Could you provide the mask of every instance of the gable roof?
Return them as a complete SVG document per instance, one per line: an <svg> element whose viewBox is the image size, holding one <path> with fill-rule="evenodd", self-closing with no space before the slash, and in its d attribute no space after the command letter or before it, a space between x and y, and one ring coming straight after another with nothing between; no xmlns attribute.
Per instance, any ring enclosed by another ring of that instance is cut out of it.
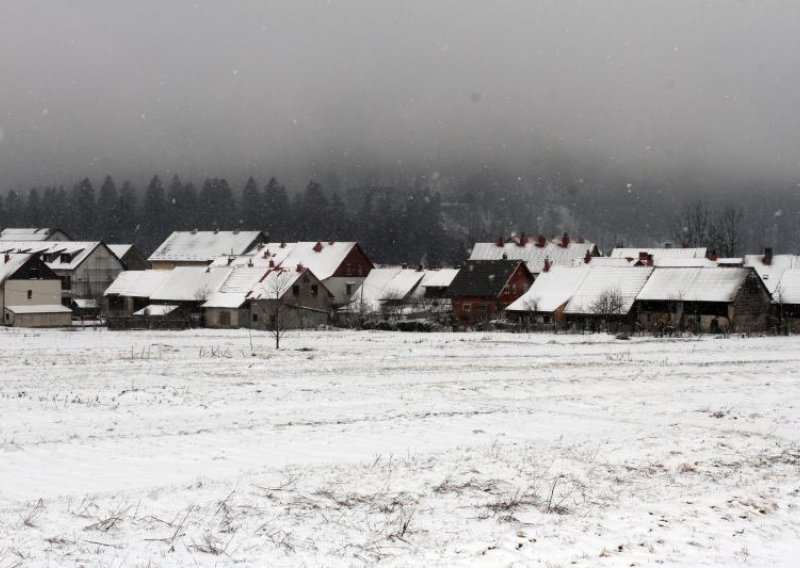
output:
<svg viewBox="0 0 800 568"><path fill-rule="evenodd" d="M505 258L511 260L521 260L525 262L528 269L533 275L543 272L545 259L549 260L553 265L561 265L570 266L575 259L582 259L588 254L593 255L598 252L595 244L587 241L556 238L548 240L519 237L514 239L505 240L501 243L476 243L473 248L469 260L500 260Z"/></svg>
<svg viewBox="0 0 800 568"><path fill-rule="evenodd" d="M788 269L783 272L778 286L774 294L775 301L781 304L800 304L800 268L796 269Z"/></svg>
<svg viewBox="0 0 800 568"><path fill-rule="evenodd" d="M800 269L800 255L782 254L773 255L770 264L764 263L764 255L760 254L752 254L744 256L744 266L753 268L761 279L770 294L774 294L776 291L782 278L784 271L791 270Z"/></svg>
<svg viewBox="0 0 800 568"><path fill-rule="evenodd" d="M443 268L439 269L431 269L425 270L425 274L420 285L422 288L446 288L451 285L452 281L458 273L458 269L452 268Z"/></svg>
<svg viewBox="0 0 800 568"><path fill-rule="evenodd" d="M252 267L246 266L237 266L230 269L228 275L216 291L209 295L202 307L232 308L236 308L240 307L244 304L252 290L258 285L261 280L265 278L269 269L255 266Z"/></svg>
<svg viewBox="0 0 800 568"><path fill-rule="evenodd" d="M670 267L656 267L648 281L638 294L637 300L652 301L728 302L734 301L739 291L744 284L751 269L735 267L724 268Z"/></svg>
<svg viewBox="0 0 800 568"><path fill-rule="evenodd" d="M356 303L368 309L378 310L383 302L389 300L406 300L424 279L425 272L414 269L404 268L397 266L373 268L360 286L359 291L356 295Z"/></svg>
<svg viewBox="0 0 800 568"><path fill-rule="evenodd" d="M150 296L150 300L182 302L205 301L213 292L217 291L220 285L229 274L231 269L203 267L205 266L192 266L188 267L176 267L168 272L168 276L164 281Z"/></svg>
<svg viewBox="0 0 800 568"><path fill-rule="evenodd" d="M524 263L520 260L500 259L502 260L468 260L455 277L447 291L447 296L495 297L499 296L515 271L521 268L529 273Z"/></svg>
<svg viewBox="0 0 800 568"><path fill-rule="evenodd" d="M220 256L229 254L242 255L249 251L265 239L261 231L175 231L164 241L148 259L152 262L210 262Z"/></svg>
<svg viewBox="0 0 800 568"><path fill-rule="evenodd" d="M354 249L361 249L357 242L322 241L312 242L279 243L266 243L250 254L246 261L267 266L271 260L275 266L282 266L288 269L294 270L298 264L310 269L319 280L323 281L333 276ZM234 262L241 262L244 260L238 259ZM224 263L224 258L219 260Z"/></svg>
<svg viewBox="0 0 800 568"><path fill-rule="evenodd" d="M104 295L116 295L130 297L149 298L153 292L167 280L170 275L171 271L163 270L145 270L141 271L125 271L121 272L110 286L106 290Z"/></svg>
<svg viewBox="0 0 800 568"><path fill-rule="evenodd" d="M10 278L24 266L28 262L32 255L26 254L14 254L4 255L0 255L0 285Z"/></svg>
<svg viewBox="0 0 800 568"><path fill-rule="evenodd" d="M554 266L547 272L541 272L527 292L506 308L510 311L525 312L531 311L542 312L553 312L569 301L585 278L589 271L594 268L583 264L575 267Z"/></svg>
<svg viewBox="0 0 800 568"><path fill-rule="evenodd" d="M584 278L577 287L574 293L570 298L564 310L566 314L593 314L602 300L604 295L608 293L618 294L619 304L617 314L627 314L632 307L640 291L647 281L654 269L650 267L598 267L589 269Z"/></svg>
<svg viewBox="0 0 800 568"><path fill-rule="evenodd" d="M51 239L70 240L69 236L59 229L53 228L5 228L0 233L0 241L47 241Z"/></svg>
<svg viewBox="0 0 800 568"><path fill-rule="evenodd" d="M41 255L42 259L48 267L54 270L75 270L100 246L108 248L100 241L87 242L75 241L44 241L40 242L30 241L2 241L0 245L0 253L11 253L36 254Z"/></svg>

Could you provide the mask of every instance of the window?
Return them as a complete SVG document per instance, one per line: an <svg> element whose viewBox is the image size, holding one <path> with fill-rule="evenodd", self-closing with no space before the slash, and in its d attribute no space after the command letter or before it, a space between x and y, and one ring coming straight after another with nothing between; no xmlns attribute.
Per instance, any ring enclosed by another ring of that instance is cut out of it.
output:
<svg viewBox="0 0 800 568"><path fill-rule="evenodd" d="M292 295L295 296L299 296L300 292L300 286L298 285L293 285L292 288Z"/></svg>
<svg viewBox="0 0 800 568"><path fill-rule="evenodd" d="M64 290L70 290L71 288L71 277L69 276L62 276L61 279L61 289Z"/></svg>
<svg viewBox="0 0 800 568"><path fill-rule="evenodd" d="M253 313L252 316L252 321L254 322L258 322L258 315L257 313Z"/></svg>
<svg viewBox="0 0 800 568"><path fill-rule="evenodd" d="M314 284L312 284L311 287L311 295L313 296L317 296L318 294L318 285Z"/></svg>
<svg viewBox="0 0 800 568"><path fill-rule="evenodd" d="M32 299L33 293L33 291L29 289L28 291L27 289L27 298L28 300Z"/></svg>
<svg viewBox="0 0 800 568"><path fill-rule="evenodd" d="M466 313L470 313L471 309L471 304L467 302L462 304L462 311Z"/></svg>
<svg viewBox="0 0 800 568"><path fill-rule="evenodd" d="M354 290L353 291L354 286L353 283L347 283L346 286L346 295L352 295Z"/></svg>
<svg viewBox="0 0 800 568"><path fill-rule="evenodd" d="M226 311L222 311L219 315L219 324L225 326L230 326L231 324L231 316L230 312Z"/></svg>

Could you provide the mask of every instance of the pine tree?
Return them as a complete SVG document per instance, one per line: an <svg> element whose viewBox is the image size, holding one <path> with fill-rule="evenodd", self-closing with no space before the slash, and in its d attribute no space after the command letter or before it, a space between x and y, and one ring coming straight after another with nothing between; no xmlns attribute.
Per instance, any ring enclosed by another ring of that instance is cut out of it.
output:
<svg viewBox="0 0 800 568"><path fill-rule="evenodd" d="M2 194L0 194L0 229L4 228L6 225L6 218L5 211Z"/></svg>
<svg viewBox="0 0 800 568"><path fill-rule="evenodd" d="M300 238L306 240L325 239L331 228L331 218L330 203L321 184L312 180L308 184L303 195L296 200L295 222L300 232Z"/></svg>
<svg viewBox="0 0 800 568"><path fill-rule="evenodd" d="M32 227L41 227L43 223L43 214L39 192L36 188L32 188L28 194L25 216L25 220L26 224Z"/></svg>
<svg viewBox="0 0 800 568"><path fill-rule="evenodd" d="M262 230L266 221L266 214L265 203L260 191L254 178L250 177L243 188L240 203L240 210L239 214L240 226L246 230Z"/></svg>
<svg viewBox="0 0 800 568"><path fill-rule="evenodd" d="M163 242L168 234L168 230L164 225L166 214L164 189L158 176L154 175L146 189L144 201L141 213L142 225L142 234L140 238L145 250L149 251L153 250L162 242Z"/></svg>
<svg viewBox="0 0 800 568"><path fill-rule="evenodd" d="M15 190L10 190L6 196L5 209L6 225L9 227L21 227L25 226L24 211L23 202Z"/></svg>
<svg viewBox="0 0 800 568"><path fill-rule="evenodd" d="M237 210L234 196L230 187L225 179L211 178L205 181L202 187L200 195L200 215L204 222L204 227L208 229L230 230L236 226L235 221Z"/></svg>
<svg viewBox="0 0 800 568"><path fill-rule="evenodd" d="M117 209L118 203L118 193L112 177L107 175L100 189L97 206L98 214L98 222L100 239L108 243L116 243L120 242L120 217Z"/></svg>
<svg viewBox="0 0 800 568"><path fill-rule="evenodd" d="M279 183L275 177L272 177L264 188L264 195L263 200L265 204L265 210L266 216L262 230L266 231L270 239L274 242L293 240L295 236L294 232L290 230L290 222L291 210L290 201L285 187Z"/></svg>
<svg viewBox="0 0 800 568"><path fill-rule="evenodd" d="M74 227L74 233L73 237L77 239L91 240L96 237L97 229L97 219L94 189L89 178L85 178L74 186L70 195L70 206L71 220Z"/></svg>
<svg viewBox="0 0 800 568"><path fill-rule="evenodd" d="M183 186L178 210L179 214L178 224L176 230L189 230L198 228L199 217L198 208L198 193L193 183L189 182Z"/></svg>
<svg viewBox="0 0 800 568"><path fill-rule="evenodd" d="M182 215L183 195L183 185L178 175L174 174L169 186L166 203L165 224L170 231L179 230Z"/></svg>
<svg viewBox="0 0 800 568"><path fill-rule="evenodd" d="M119 233L121 242L130 243L135 242L140 246L145 253L150 251L143 248L140 234L138 220L140 219L137 208L137 201L135 191L132 185L129 181L124 181L119 191L116 209L119 216Z"/></svg>

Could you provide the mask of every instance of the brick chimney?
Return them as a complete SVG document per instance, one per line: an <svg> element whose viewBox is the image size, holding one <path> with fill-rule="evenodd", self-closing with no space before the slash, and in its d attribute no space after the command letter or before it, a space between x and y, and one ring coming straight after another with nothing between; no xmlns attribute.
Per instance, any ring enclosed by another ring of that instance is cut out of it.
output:
<svg viewBox="0 0 800 568"><path fill-rule="evenodd" d="M764 255L762 259L763 264L767 265L771 265L773 260L773 248L771 247L765 247L764 250Z"/></svg>
<svg viewBox="0 0 800 568"><path fill-rule="evenodd" d="M275 268L275 261L272 259L270 259L269 262L269 268Z"/></svg>
<svg viewBox="0 0 800 568"><path fill-rule="evenodd" d="M545 258L544 263L543 272L549 272L549 271L551 267L552 263L549 258Z"/></svg>
<svg viewBox="0 0 800 568"><path fill-rule="evenodd" d="M540 248L544 248L546 245L546 240L547 240L545 236L541 234L537 236L536 245L536 246Z"/></svg>
<svg viewBox="0 0 800 568"><path fill-rule="evenodd" d="M505 243L505 240L503 236L499 236L496 245L499 247L504 247Z"/></svg>
<svg viewBox="0 0 800 568"><path fill-rule="evenodd" d="M717 251L712 249L708 253L707 258L712 261L716 261L718 260L718 256Z"/></svg>
<svg viewBox="0 0 800 568"><path fill-rule="evenodd" d="M561 246L565 248L567 248L568 247L570 243L570 239L568 233L565 232L562 237L561 242Z"/></svg>
<svg viewBox="0 0 800 568"><path fill-rule="evenodd" d="M523 247L527 244L528 240L528 239L527 235L523 232L522 232L519 237L518 244L519 246Z"/></svg>
<svg viewBox="0 0 800 568"><path fill-rule="evenodd" d="M321 251L323 247L322 243L318 241L314 246L313 249L316 252L321 252Z"/></svg>
<svg viewBox="0 0 800 568"><path fill-rule="evenodd" d="M298 272L302 272L304 269L304 267L302 263L298 263L296 267L296 271Z"/></svg>
<svg viewBox="0 0 800 568"><path fill-rule="evenodd" d="M587 250L587 251L583 259L585 264L589 264L591 262L592 258L591 252Z"/></svg>

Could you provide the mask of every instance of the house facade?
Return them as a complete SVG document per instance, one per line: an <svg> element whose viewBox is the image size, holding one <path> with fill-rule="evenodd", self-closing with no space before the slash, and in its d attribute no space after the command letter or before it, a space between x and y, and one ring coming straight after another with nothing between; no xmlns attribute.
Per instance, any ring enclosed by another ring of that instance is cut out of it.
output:
<svg viewBox="0 0 800 568"><path fill-rule="evenodd" d="M0 259L0 309L3 324L27 327L69 326L71 322L71 311L61 304L61 280L36 256L27 254L1 254Z"/></svg>
<svg viewBox="0 0 800 568"><path fill-rule="evenodd" d="M446 296L451 299L453 321L460 327L471 327L484 324L501 316L505 308L525 293L535 280L523 261L517 260L502 259L500 260L470 260L461 268L449 287Z"/></svg>

